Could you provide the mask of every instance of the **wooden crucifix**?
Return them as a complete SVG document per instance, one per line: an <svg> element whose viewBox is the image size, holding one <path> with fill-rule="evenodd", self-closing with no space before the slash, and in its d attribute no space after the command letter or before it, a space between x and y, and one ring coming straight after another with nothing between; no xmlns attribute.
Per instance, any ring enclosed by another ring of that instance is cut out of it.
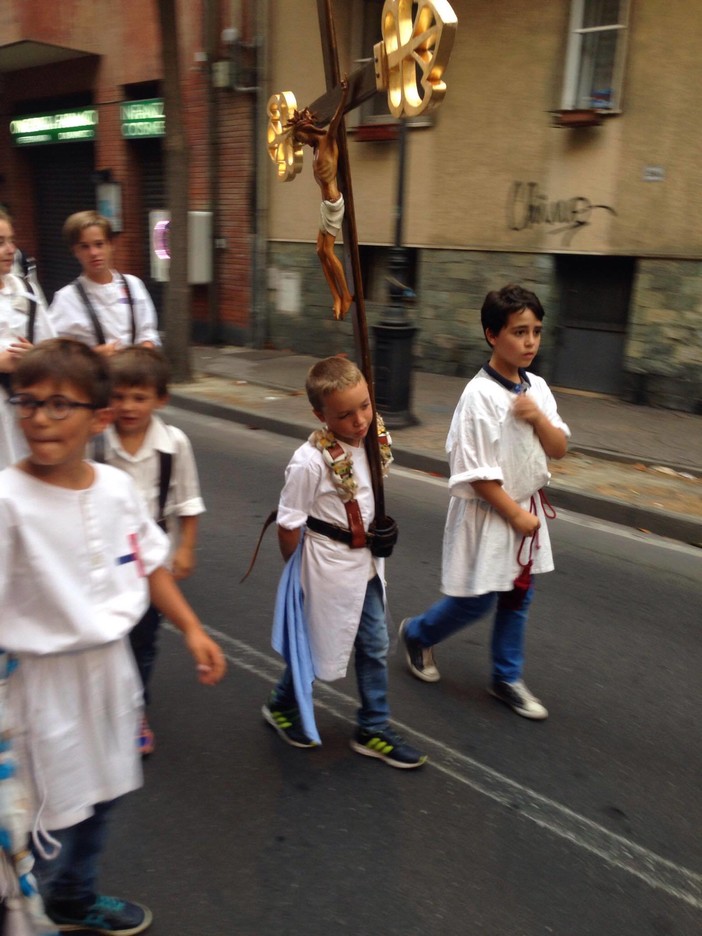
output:
<svg viewBox="0 0 702 936"><path fill-rule="evenodd" d="M341 279L326 249L334 251L335 234L321 246L318 236L318 252L333 296L335 318L342 318L348 309L352 317L357 362L367 382L374 414L375 398L346 133L342 115L361 105L379 90L387 92L389 112L396 118L418 115L441 104L446 91L443 75L449 59L457 27L456 15L447 0L419 0L413 13L413 0L385 0L381 17L382 40L373 47L373 61L342 79L332 9L332 0L316 0L327 91L303 110L298 110L294 93L286 91L274 94L268 102L268 152L276 165L280 181L291 181L302 169L304 144L312 145L317 159L319 142L324 127L331 123L325 142L326 169L314 172L323 197L321 237L324 233L324 202L337 206L341 195L344 267L351 272L351 290L346 286L347 278L342 266ZM366 444L375 498L375 519L373 530L378 539L386 538L388 556L396 540L396 525L386 514L381 461L375 414ZM293 132L304 123L303 134Z"/></svg>

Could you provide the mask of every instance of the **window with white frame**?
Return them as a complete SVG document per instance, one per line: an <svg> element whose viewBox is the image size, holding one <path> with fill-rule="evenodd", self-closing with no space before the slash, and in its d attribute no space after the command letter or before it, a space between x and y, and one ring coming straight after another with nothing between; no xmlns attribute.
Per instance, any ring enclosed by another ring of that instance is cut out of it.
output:
<svg viewBox="0 0 702 936"><path fill-rule="evenodd" d="M374 44L381 40L381 23L383 4L383 0L361 0L360 8L361 14L357 21L358 36L356 41L360 61L367 59L372 61ZM361 106L359 117L362 124L395 122L390 115L386 92L378 92Z"/></svg>
<svg viewBox="0 0 702 936"><path fill-rule="evenodd" d="M572 0L564 80L560 108L565 111L586 109L606 113L615 113L621 111L621 97L629 8L629 0Z"/></svg>

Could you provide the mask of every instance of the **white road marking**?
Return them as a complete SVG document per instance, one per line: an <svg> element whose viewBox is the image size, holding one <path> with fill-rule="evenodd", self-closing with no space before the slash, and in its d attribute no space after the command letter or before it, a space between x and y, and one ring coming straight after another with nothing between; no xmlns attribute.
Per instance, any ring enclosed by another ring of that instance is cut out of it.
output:
<svg viewBox="0 0 702 936"><path fill-rule="evenodd" d="M662 891L698 909L702 909L702 875L666 859L626 838L615 833L547 797L401 722L393 720L393 724L420 749L431 755L427 765L509 809L514 810L514 814L597 856L610 866L632 875L656 890ZM282 665L279 658L263 652L214 628L207 628L208 632L231 651L224 654L231 664L271 683L279 678ZM349 725L355 725L354 713L358 701L326 684L319 683L315 688L315 704ZM167 622L165 627L173 633L179 633Z"/></svg>

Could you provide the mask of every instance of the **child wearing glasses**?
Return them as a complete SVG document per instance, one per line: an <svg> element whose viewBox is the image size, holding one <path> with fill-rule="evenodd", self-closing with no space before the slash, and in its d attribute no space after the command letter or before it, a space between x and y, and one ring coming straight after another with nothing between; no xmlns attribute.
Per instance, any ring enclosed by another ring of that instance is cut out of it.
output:
<svg viewBox="0 0 702 936"><path fill-rule="evenodd" d="M59 930L81 929L118 934L139 934L151 924L151 911L139 904L99 894L96 886L97 862L104 843L106 818L115 799L142 785L141 762L135 741L142 709L142 689L127 635L152 601L183 633L185 645L195 659L199 681L210 686L222 679L225 668L223 653L206 633L165 566L168 539L154 522L129 476L118 469L84 460L85 443L109 421L110 380L105 361L85 344L67 339L52 339L25 354L14 373L12 405L29 448L29 456L0 474L0 643L19 663L8 680L7 701L11 734L30 801L27 831L32 830L36 875L48 916Z"/></svg>

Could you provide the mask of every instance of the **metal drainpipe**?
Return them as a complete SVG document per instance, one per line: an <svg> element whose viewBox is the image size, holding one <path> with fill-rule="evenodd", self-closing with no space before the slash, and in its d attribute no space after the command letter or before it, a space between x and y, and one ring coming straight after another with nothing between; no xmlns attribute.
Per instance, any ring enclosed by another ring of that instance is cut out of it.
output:
<svg viewBox="0 0 702 936"><path fill-rule="evenodd" d="M268 244L268 190L270 167L266 147L268 86L268 52L269 0L256 0L254 8L256 12L256 41L258 45L256 60L257 79L253 112L253 132L252 149L254 165L254 202L251 295L251 345L255 348L264 348L267 338L267 266Z"/></svg>
<svg viewBox="0 0 702 936"><path fill-rule="evenodd" d="M218 38L218 0L205 0L205 27L207 62L207 79L208 165L210 180L210 209L212 213L211 247L212 255L212 280L208 287L208 342L213 345L222 343L220 310L219 306L220 290L219 278L220 264L217 246L219 235L219 221L220 217L219 204L220 187L219 154L217 143L218 119L217 93L213 82L213 65L216 57Z"/></svg>

